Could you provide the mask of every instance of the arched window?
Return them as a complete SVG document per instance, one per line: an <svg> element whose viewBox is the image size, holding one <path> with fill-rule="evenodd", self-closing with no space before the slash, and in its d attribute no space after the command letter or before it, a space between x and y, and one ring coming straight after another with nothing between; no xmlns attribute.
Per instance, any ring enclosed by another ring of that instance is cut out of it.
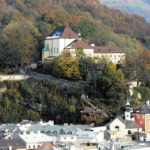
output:
<svg viewBox="0 0 150 150"><path fill-rule="evenodd" d="M119 130L119 126L115 126L115 128L118 132Z"/></svg>

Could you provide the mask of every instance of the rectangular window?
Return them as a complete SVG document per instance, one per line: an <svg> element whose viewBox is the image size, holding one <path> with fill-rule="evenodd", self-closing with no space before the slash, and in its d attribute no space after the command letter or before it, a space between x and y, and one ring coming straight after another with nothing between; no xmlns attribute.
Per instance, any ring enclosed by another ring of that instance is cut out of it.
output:
<svg viewBox="0 0 150 150"><path fill-rule="evenodd" d="M54 55L55 53L55 47L54 49Z"/></svg>
<svg viewBox="0 0 150 150"><path fill-rule="evenodd" d="M53 48L51 48L51 54L53 54Z"/></svg>
<svg viewBox="0 0 150 150"><path fill-rule="evenodd" d="M57 55L58 53L58 47L57 49Z"/></svg>

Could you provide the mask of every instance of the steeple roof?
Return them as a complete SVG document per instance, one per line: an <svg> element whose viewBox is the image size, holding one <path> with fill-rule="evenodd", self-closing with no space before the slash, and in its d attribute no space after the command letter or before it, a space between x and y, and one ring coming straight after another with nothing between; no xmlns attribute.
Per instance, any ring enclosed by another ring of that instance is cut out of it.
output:
<svg viewBox="0 0 150 150"><path fill-rule="evenodd" d="M130 109L130 102L128 94L127 96L126 107L126 111L129 111Z"/></svg>

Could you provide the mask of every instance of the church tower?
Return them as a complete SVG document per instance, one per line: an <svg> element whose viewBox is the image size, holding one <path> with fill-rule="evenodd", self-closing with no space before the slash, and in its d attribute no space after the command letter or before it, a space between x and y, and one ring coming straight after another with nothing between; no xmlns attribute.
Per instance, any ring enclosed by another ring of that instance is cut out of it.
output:
<svg viewBox="0 0 150 150"><path fill-rule="evenodd" d="M133 120L131 119L131 115L132 109L130 107L130 102L128 94L127 97L126 105L125 116L125 120Z"/></svg>

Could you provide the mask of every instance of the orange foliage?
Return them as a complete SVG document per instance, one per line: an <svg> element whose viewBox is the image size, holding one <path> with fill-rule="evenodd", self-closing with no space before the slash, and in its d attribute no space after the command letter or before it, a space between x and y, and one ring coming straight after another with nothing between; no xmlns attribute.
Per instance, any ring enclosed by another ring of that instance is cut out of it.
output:
<svg viewBox="0 0 150 150"><path fill-rule="evenodd" d="M7 2L4 0L0 0L0 4L3 4Z"/></svg>

